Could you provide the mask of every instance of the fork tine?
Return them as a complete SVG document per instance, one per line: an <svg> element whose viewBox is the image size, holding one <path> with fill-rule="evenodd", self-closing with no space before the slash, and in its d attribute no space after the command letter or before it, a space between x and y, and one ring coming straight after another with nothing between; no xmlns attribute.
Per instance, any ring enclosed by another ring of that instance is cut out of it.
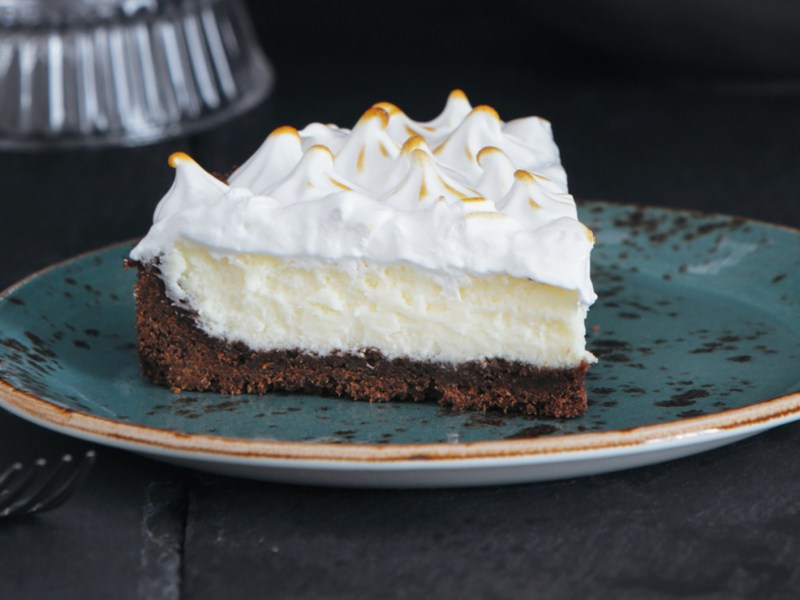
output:
<svg viewBox="0 0 800 600"><path fill-rule="evenodd" d="M65 454L55 466L46 470L40 470L37 477L28 485L25 494L21 494L19 499L6 509L5 516L10 516L14 514L23 514L36 511L38 505L53 494L62 479L69 476L68 470L74 460L70 454ZM61 476L66 470L68 475Z"/></svg>
<svg viewBox="0 0 800 600"><path fill-rule="evenodd" d="M13 479L23 468L22 463L18 462L13 464L0 475L0 489L2 489L5 484Z"/></svg>
<svg viewBox="0 0 800 600"><path fill-rule="evenodd" d="M85 454L82 460L75 470L71 473L59 488L52 492L42 499L34 506L29 509L29 512L42 512L54 509L61 505L81 483L96 459L96 452L93 450L88 450Z"/></svg>
<svg viewBox="0 0 800 600"><path fill-rule="evenodd" d="M77 466L71 455L65 454L54 467L49 468L46 459L42 458L35 461L32 467L26 468L20 463L15 463L0 476L0 484L5 485L5 490L0 486L0 517L27 514L53 509L62 504L80 484L88 471L95 461L96 454L94 450L88 450L81 461Z"/></svg>
<svg viewBox="0 0 800 600"><path fill-rule="evenodd" d="M19 496L27 490L29 482L45 468L47 463L45 459L40 458L35 461L34 468L17 470L17 476L11 479L8 487L0 492L0 516L7 516L13 512L12 510Z"/></svg>

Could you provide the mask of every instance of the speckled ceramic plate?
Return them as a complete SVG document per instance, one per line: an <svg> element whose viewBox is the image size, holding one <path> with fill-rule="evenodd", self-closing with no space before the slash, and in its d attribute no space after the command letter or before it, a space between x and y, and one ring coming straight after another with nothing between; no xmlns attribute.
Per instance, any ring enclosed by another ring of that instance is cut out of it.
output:
<svg viewBox="0 0 800 600"><path fill-rule="evenodd" d="M384 486L432 486L510 483L580 476L650 464L715 448L800 417L800 232L732 217L586 202L581 215L599 237L593 257L593 273L600 300L590 312L588 346L601 358L588 377L589 409L585 416L572 420L545 420L494 413L459 413L428 404L372 404L299 395L226 396L204 393L175 394L141 379L134 349L133 285L135 273L121 268L129 242L94 252L40 272L6 291L0 304L0 404L15 414L63 433L209 471L263 479L331 485Z"/></svg>

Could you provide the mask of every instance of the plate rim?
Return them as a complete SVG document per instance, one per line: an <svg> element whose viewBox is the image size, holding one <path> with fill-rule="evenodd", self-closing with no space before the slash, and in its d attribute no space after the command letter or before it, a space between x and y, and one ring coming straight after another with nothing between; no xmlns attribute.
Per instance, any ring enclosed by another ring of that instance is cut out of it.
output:
<svg viewBox="0 0 800 600"><path fill-rule="evenodd" d="M85 439L103 439L113 445L160 453L176 452L185 457L207 458L211 456L249 460L318 461L339 463L382 464L416 462L551 457L603 451L622 451L669 446L681 441L695 440L699 443L714 438L766 429L800 419L800 391L712 414L680 419L673 421L599 432L565 434L524 439L404 444L329 443L248 439L184 432L116 421L63 407L28 393L0 378L0 406L21 417L45 427L67 434L74 433ZM581 205L602 205L639 210L659 210L684 213L706 217L734 218L800 235L800 229L741 216L679 208L598 200L582 200ZM0 302L28 283L62 267L100 253L134 243L139 238L132 238L87 251L47 266L12 284L0 293Z"/></svg>

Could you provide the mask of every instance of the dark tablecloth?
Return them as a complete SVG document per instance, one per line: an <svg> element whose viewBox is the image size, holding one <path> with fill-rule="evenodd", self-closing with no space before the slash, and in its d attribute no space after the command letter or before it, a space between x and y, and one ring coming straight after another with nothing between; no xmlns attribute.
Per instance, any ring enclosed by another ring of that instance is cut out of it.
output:
<svg viewBox="0 0 800 600"><path fill-rule="evenodd" d="M18 600L37 598L193 599L212 598L491 598L796 597L800 582L800 425L789 425L720 450L661 465L619 473L541 484L457 490L344 490L297 487L224 478L179 469L117 450L99 448L99 461L80 491L60 509L37 517L0 522L0 597ZM172 180L165 158L173 151L186 150L210 170L225 171L248 156L274 126L319 120L349 125L375 100L391 100L417 119L434 117L451 87L464 87L473 102L494 105L505 120L536 113L551 119L575 196L725 212L800 227L800 89L789 85L608 83L536 77L516 69L375 68L366 73L328 61L308 61L280 74L276 91L267 104L243 117L203 134L143 148L0 155L0 287L63 258L147 231L154 206ZM0 411L0 465L86 448L84 443L47 431Z"/></svg>

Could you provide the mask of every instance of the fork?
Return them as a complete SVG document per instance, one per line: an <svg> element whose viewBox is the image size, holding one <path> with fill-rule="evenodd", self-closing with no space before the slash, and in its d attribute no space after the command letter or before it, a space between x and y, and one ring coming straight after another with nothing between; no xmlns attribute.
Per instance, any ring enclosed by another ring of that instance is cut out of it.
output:
<svg viewBox="0 0 800 600"><path fill-rule="evenodd" d="M45 458L38 458L32 466L26 467L21 463L14 463L0 475L0 517L23 515L51 510L61 505L80 484L95 461L96 455L95 450L89 450L77 462L71 454L64 454L59 461L51 466Z"/></svg>

